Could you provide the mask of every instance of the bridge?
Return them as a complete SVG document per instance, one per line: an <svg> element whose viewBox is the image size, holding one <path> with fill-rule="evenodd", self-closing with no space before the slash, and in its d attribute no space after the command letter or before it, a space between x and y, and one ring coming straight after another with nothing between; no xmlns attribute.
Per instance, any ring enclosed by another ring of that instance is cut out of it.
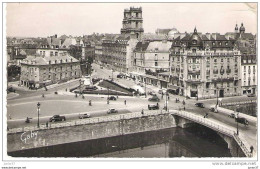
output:
<svg viewBox="0 0 260 169"><path fill-rule="evenodd" d="M239 146L242 151L242 155L243 154L247 157L256 157L256 152L254 151L251 153L250 147L252 146L248 143L247 137L243 135L241 131L238 135L236 132L236 128L233 127L223 123L215 119L205 118L203 116L189 112L180 110L171 110L170 113L174 116L176 123L177 126L184 128L190 127L197 123L198 124L202 125L211 129L215 131L227 142L229 150L236 149L235 147ZM256 148L256 144L254 147ZM235 154L235 152L232 153Z"/></svg>

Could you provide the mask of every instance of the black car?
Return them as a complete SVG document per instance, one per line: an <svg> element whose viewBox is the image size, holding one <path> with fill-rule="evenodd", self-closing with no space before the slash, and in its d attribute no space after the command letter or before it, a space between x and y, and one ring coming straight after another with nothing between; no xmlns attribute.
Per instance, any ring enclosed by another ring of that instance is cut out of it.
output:
<svg viewBox="0 0 260 169"><path fill-rule="evenodd" d="M121 74L117 75L117 78L123 78L123 75L119 75Z"/></svg>
<svg viewBox="0 0 260 169"><path fill-rule="evenodd" d="M62 121L66 121L66 120L65 116L55 115L48 120L51 122Z"/></svg>
<svg viewBox="0 0 260 169"><path fill-rule="evenodd" d="M155 110L159 109L159 105L157 104L149 104L148 107L149 110Z"/></svg>
<svg viewBox="0 0 260 169"><path fill-rule="evenodd" d="M196 103L195 106L202 108L204 108L205 107L203 103Z"/></svg>
<svg viewBox="0 0 260 169"><path fill-rule="evenodd" d="M155 94L154 96L148 99L148 101L154 101L159 102L160 100Z"/></svg>
<svg viewBox="0 0 260 169"><path fill-rule="evenodd" d="M15 89L12 87L10 87L6 90L9 92L15 92Z"/></svg>
<svg viewBox="0 0 260 169"><path fill-rule="evenodd" d="M256 97L256 95L252 93L247 95L249 97Z"/></svg>
<svg viewBox="0 0 260 169"><path fill-rule="evenodd" d="M110 96L109 98L108 96L108 100L116 100L118 99L114 96Z"/></svg>
<svg viewBox="0 0 260 169"><path fill-rule="evenodd" d="M239 123L244 124L246 126L250 123L244 118L235 118L235 121Z"/></svg>

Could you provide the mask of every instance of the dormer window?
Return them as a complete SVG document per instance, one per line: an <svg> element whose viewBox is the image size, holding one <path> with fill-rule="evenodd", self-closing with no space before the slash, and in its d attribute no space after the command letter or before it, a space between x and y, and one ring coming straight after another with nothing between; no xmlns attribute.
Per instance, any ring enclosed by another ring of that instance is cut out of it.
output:
<svg viewBox="0 0 260 169"><path fill-rule="evenodd" d="M228 42L226 42L225 45L228 46Z"/></svg>
<svg viewBox="0 0 260 169"><path fill-rule="evenodd" d="M197 42L198 41L194 40L193 39L192 44L197 44Z"/></svg>
<svg viewBox="0 0 260 169"><path fill-rule="evenodd" d="M215 42L212 42L213 47L215 44Z"/></svg>

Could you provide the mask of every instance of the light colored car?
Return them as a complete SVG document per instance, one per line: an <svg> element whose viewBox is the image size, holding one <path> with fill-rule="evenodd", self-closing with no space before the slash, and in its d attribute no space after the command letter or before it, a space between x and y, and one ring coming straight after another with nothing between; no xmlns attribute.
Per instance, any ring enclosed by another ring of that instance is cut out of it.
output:
<svg viewBox="0 0 260 169"><path fill-rule="evenodd" d="M108 114L114 113L118 113L118 110L117 110L113 108L112 108L108 110L107 113Z"/></svg>
<svg viewBox="0 0 260 169"><path fill-rule="evenodd" d="M86 113L85 114L81 114L79 115L79 119L90 118L90 115Z"/></svg>

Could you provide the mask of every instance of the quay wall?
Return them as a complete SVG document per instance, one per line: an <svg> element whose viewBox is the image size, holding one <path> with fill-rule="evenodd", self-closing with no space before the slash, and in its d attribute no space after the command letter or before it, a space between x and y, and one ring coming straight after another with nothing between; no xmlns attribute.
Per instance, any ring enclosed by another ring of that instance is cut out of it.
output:
<svg viewBox="0 0 260 169"><path fill-rule="evenodd" d="M101 120L91 123L72 123L76 125L66 126L53 127L47 128L43 128L32 130L25 130L16 132L12 131L8 132L7 137L7 152L20 151L18 150L37 148L46 146L55 145L73 142L84 141L94 139L103 138L122 135L135 133L176 127L175 121L172 115L166 112L148 113L148 111L145 115L133 114L130 116L124 115L124 119L121 114L110 116L109 120Z"/></svg>

